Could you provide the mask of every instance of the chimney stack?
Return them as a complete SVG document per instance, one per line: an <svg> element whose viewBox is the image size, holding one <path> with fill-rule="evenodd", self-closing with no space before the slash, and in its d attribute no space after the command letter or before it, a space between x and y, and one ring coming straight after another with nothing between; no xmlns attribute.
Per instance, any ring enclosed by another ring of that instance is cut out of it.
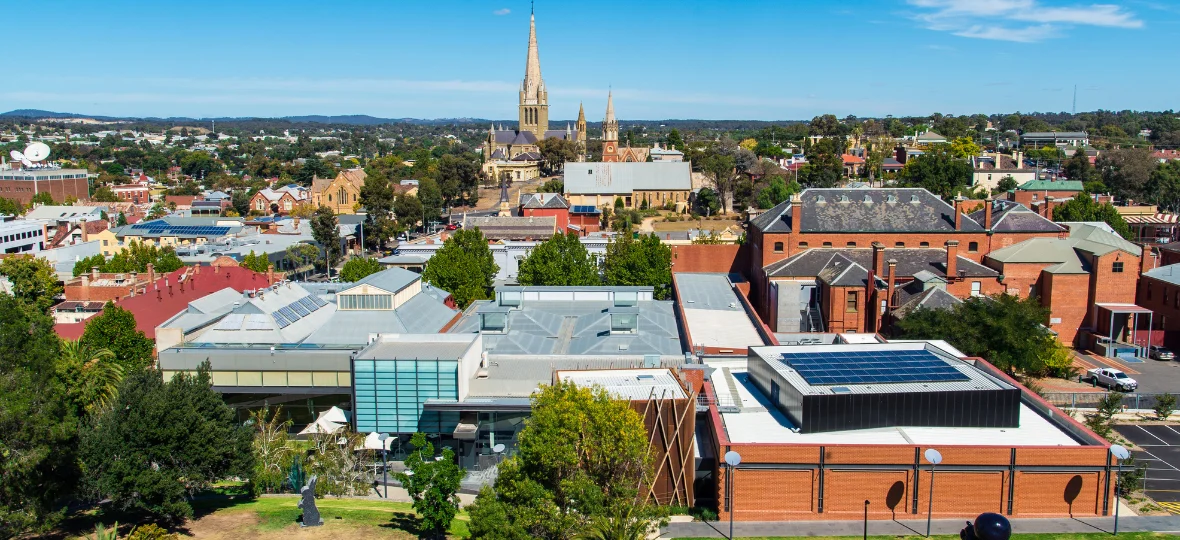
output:
<svg viewBox="0 0 1180 540"><path fill-rule="evenodd" d="M801 194L796 194L791 197L790 205L791 211L791 232L796 235L801 233L802 203Z"/></svg>
<svg viewBox="0 0 1180 540"><path fill-rule="evenodd" d="M889 272L887 282L887 305L888 309L893 309L895 306L894 296L895 284L895 278L897 261L891 258L888 262L888 268Z"/></svg>
<svg viewBox="0 0 1180 540"><path fill-rule="evenodd" d="M96 280L100 279L99 278L99 269L97 266L93 266L92 268L91 266L91 279Z"/></svg>
<svg viewBox="0 0 1180 540"><path fill-rule="evenodd" d="M992 227L993 201L990 197L984 201L984 227L986 231L991 231Z"/></svg>
<svg viewBox="0 0 1180 540"><path fill-rule="evenodd" d="M877 275L884 275L884 261L883 256L885 247L883 243L879 242L872 242L872 268Z"/></svg>
<svg viewBox="0 0 1180 540"><path fill-rule="evenodd" d="M151 263L147 263L146 267L148 274L149 284L150 282L154 287L156 279L155 280L154 265Z"/></svg>
<svg viewBox="0 0 1180 540"><path fill-rule="evenodd" d="M946 273L947 281L950 282L957 276L957 252L959 241L955 240L950 240L946 242Z"/></svg>
<svg viewBox="0 0 1180 540"><path fill-rule="evenodd" d="M90 283L89 276L85 275L81 275L81 291L83 300L88 301L90 300L89 295L89 287Z"/></svg>
<svg viewBox="0 0 1180 540"><path fill-rule="evenodd" d="M1140 273L1141 275L1155 268L1158 255L1157 251L1150 246L1144 246L1141 255Z"/></svg>
<svg viewBox="0 0 1180 540"><path fill-rule="evenodd" d="M962 196L958 196L954 199L953 203L955 215L954 216L954 225L956 231L962 230L963 202Z"/></svg>
<svg viewBox="0 0 1180 540"><path fill-rule="evenodd" d="M267 278L268 284L273 284L275 280L274 279L274 264L269 264L267 271Z"/></svg>

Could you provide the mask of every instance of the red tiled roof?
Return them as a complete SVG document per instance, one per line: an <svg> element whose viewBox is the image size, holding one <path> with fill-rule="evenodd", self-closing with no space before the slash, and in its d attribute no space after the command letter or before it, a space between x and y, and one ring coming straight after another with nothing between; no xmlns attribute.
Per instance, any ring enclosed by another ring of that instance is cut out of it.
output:
<svg viewBox="0 0 1180 540"><path fill-rule="evenodd" d="M149 338L154 339L154 328L188 307L188 303L228 287L240 292L269 286L266 275L240 267L224 268L217 272L207 267L196 273L193 267L185 267L156 279L155 284L147 284L145 292L119 300L117 305L132 312L136 319L138 328ZM82 322L55 325L55 332L64 339L76 339L81 336L87 324L91 319ZM180 277L186 275L182 289Z"/></svg>
<svg viewBox="0 0 1180 540"><path fill-rule="evenodd" d="M842 154L843 164L863 164L865 161L861 158L854 155L848 154Z"/></svg>

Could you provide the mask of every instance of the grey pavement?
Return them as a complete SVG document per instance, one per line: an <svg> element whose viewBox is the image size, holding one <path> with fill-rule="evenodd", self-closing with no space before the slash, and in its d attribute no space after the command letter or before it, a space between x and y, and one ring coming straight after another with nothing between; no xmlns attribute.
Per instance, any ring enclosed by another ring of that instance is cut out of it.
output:
<svg viewBox="0 0 1180 540"><path fill-rule="evenodd" d="M863 521L800 521L796 522L734 522L734 537L801 536L861 536L863 532ZM1015 533L1110 533L1113 529L1114 519L1110 517L1096 518L1015 518L1011 520ZM661 538L674 538L697 537L720 538L728 537L729 522L688 522L670 524L662 531ZM1180 516L1128 516L1119 518L1119 532L1138 532L1149 531L1173 533L1180 533ZM868 525L868 535L925 535L926 525L925 520L907 520L897 521L869 520ZM966 519L939 519L932 522L932 534L958 534L965 524Z"/></svg>

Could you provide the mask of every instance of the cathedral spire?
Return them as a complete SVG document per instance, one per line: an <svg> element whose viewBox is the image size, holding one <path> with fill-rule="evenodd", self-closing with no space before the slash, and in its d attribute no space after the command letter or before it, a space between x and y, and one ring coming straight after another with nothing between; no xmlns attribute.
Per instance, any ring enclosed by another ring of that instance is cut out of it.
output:
<svg viewBox="0 0 1180 540"><path fill-rule="evenodd" d="M526 71L523 86L527 96L535 98L535 94L543 85L539 60L538 44L536 34L535 16L530 14L530 27L528 49L526 63Z"/></svg>
<svg viewBox="0 0 1180 540"><path fill-rule="evenodd" d="M579 125L583 124L585 121L585 116L583 104L580 101L579 106L579 112L577 121Z"/></svg>
<svg viewBox="0 0 1180 540"><path fill-rule="evenodd" d="M615 121L615 115L613 103L613 91L608 91L608 102L607 104L605 122L611 122Z"/></svg>

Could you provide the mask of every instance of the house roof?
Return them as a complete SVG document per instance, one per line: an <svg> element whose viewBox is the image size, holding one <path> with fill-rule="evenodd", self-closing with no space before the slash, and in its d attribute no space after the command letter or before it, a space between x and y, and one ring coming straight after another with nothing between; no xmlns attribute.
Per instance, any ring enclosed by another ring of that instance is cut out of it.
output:
<svg viewBox="0 0 1180 540"><path fill-rule="evenodd" d="M1023 166L1010 156L1000 154L999 156L990 156L986 159L975 157L972 158L976 171L1028 171Z"/></svg>
<svg viewBox="0 0 1180 540"><path fill-rule="evenodd" d="M892 312L893 316L897 318L903 318L917 309L936 309L951 310L954 306L963 303L960 299L951 294L941 287L932 287L912 295Z"/></svg>
<svg viewBox="0 0 1180 540"><path fill-rule="evenodd" d="M30 220L59 220L63 221L74 220L91 217L97 217L101 215L104 207L94 206L73 206L51 205L43 205L28 211L23 218Z"/></svg>
<svg viewBox="0 0 1180 540"><path fill-rule="evenodd" d="M516 217L512 216L489 216L487 217L467 217L464 222L463 228L479 228L486 238L494 240L505 239L531 238L535 239L551 237L557 229L555 216Z"/></svg>
<svg viewBox="0 0 1180 540"><path fill-rule="evenodd" d="M1059 225L1018 203L1005 200L993 200L990 204L992 204L992 230L998 232L1060 232L1065 229ZM981 208L968 215L977 223L985 223L985 208ZM987 200L983 204L988 204Z"/></svg>
<svg viewBox="0 0 1180 540"><path fill-rule="evenodd" d="M802 212L801 232L955 232L955 208L930 192L921 188L871 188L867 189L811 188L799 194ZM792 229L792 205L790 199L753 219L750 224L764 232L789 233ZM976 221L966 218L962 220L962 231L983 233L983 227Z"/></svg>
<svg viewBox="0 0 1180 540"><path fill-rule="evenodd" d="M865 160L857 156L850 154L842 154L842 160L845 165L860 164L865 163Z"/></svg>
<svg viewBox="0 0 1180 540"><path fill-rule="evenodd" d="M553 193L530 193L521 195L521 207L525 208L538 209L544 208L557 209L568 208L570 205L561 194Z"/></svg>
<svg viewBox="0 0 1180 540"><path fill-rule="evenodd" d="M1030 180L1017 187L1018 190L1025 191L1075 191L1079 192L1083 190L1083 182L1074 180L1061 180L1057 181L1045 180Z"/></svg>
<svg viewBox="0 0 1180 540"><path fill-rule="evenodd" d="M1021 139L1074 139L1087 138L1088 134L1083 131L1081 132L1028 132L1021 135Z"/></svg>
<svg viewBox="0 0 1180 540"><path fill-rule="evenodd" d="M195 273L193 267L185 267L169 274L158 277L155 282L146 285L146 289L136 296L122 299L117 302L119 306L132 312L135 316L138 330L143 331L148 338L154 339L156 327L186 308L190 302L228 287L239 292L268 286L266 275L243 268L222 268L220 272L213 272L207 269L200 273ZM75 339L81 336L89 319L80 323L62 324L55 325L55 331L64 338ZM194 272L182 279L186 272ZM183 281L185 285L183 289L179 284Z"/></svg>
<svg viewBox="0 0 1180 540"><path fill-rule="evenodd" d="M1150 277L1172 284L1180 285L1180 264L1173 264L1166 266L1158 267L1148 271L1142 275Z"/></svg>
<svg viewBox="0 0 1180 540"><path fill-rule="evenodd" d="M353 283L342 284L341 292L343 292L362 285L369 285L391 293L396 293L420 279L420 274L415 273L401 268L392 268L371 274Z"/></svg>
<svg viewBox="0 0 1180 540"><path fill-rule="evenodd" d="M1017 244L988 253L987 258L1006 264L1027 263L1049 263L1045 270L1051 273L1072 274L1089 273L1090 267L1089 260L1078 253L1085 253L1100 256L1119 250L1141 257L1142 248L1096 225L1084 223L1071 224L1068 238L1033 238Z"/></svg>
<svg viewBox="0 0 1180 540"><path fill-rule="evenodd" d="M686 191L692 189L691 162L657 162L565 163L564 183L566 194L629 194L635 191Z"/></svg>
<svg viewBox="0 0 1180 540"><path fill-rule="evenodd" d="M948 139L942 135L932 131L927 131L923 133L918 135L915 140L920 142L925 141L945 141Z"/></svg>
<svg viewBox="0 0 1180 540"><path fill-rule="evenodd" d="M524 152L513 157L510 161L523 162L530 161L538 161L542 160L540 152Z"/></svg>
<svg viewBox="0 0 1180 540"><path fill-rule="evenodd" d="M767 265L764 269L768 277L816 277L835 263L841 261L854 262L864 268L869 268L873 266L871 248L811 248L784 260ZM946 276L946 250L939 248L885 248L882 257L884 261L897 260L896 272L899 277L910 277L927 270L937 276ZM960 255L956 259L956 268L969 277L993 277L999 275L996 271Z"/></svg>

